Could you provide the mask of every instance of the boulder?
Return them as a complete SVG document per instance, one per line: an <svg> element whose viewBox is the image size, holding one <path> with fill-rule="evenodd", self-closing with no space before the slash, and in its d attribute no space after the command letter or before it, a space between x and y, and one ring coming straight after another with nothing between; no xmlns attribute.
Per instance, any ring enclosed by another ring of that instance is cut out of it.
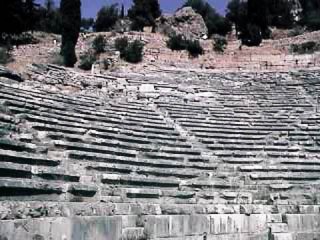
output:
<svg viewBox="0 0 320 240"><path fill-rule="evenodd" d="M176 34L176 35L181 34L187 39L201 39L206 38L208 34L208 30L204 21L201 15L196 13L191 7L184 7L173 14L175 15L164 15L156 20L156 31L167 35L171 35Z"/></svg>

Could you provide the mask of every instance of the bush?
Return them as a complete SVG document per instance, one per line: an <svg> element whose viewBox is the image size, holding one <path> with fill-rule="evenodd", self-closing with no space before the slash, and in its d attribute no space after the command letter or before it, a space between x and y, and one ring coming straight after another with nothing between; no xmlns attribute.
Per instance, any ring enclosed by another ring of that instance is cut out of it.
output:
<svg viewBox="0 0 320 240"><path fill-rule="evenodd" d="M116 50L120 52L120 57L122 58L125 56L123 55L127 47L128 47L129 41L127 37L121 37L123 38L119 38L115 40L115 46Z"/></svg>
<svg viewBox="0 0 320 240"><path fill-rule="evenodd" d="M290 49L292 53L301 54L310 54L315 52L316 51L320 51L320 43L312 41L308 41L310 42L306 42L299 44L291 44Z"/></svg>
<svg viewBox="0 0 320 240"><path fill-rule="evenodd" d="M197 40L186 40L184 36L182 35L172 35L166 43L168 48L169 48L172 50L180 51L181 50L187 50L192 57L197 57L200 55L204 54L204 51L200 44L201 43Z"/></svg>
<svg viewBox="0 0 320 240"><path fill-rule="evenodd" d="M4 65L8 63L12 60L11 57L10 53L8 49L4 47L0 47L0 64L3 64Z"/></svg>
<svg viewBox="0 0 320 240"><path fill-rule="evenodd" d="M96 37L95 36L94 42L93 40L92 46L95 51L97 54L105 52L106 42L105 38L101 35L100 35Z"/></svg>
<svg viewBox="0 0 320 240"><path fill-rule="evenodd" d="M61 55L57 52L55 53L53 53L51 59L51 64L54 64L59 66L63 66L64 64L63 56Z"/></svg>
<svg viewBox="0 0 320 240"><path fill-rule="evenodd" d="M289 37L293 37L301 35L305 32L306 29L304 27L300 26L297 26L295 27L291 30L289 31L288 36Z"/></svg>
<svg viewBox="0 0 320 240"><path fill-rule="evenodd" d="M137 40L136 40L132 42L128 44L128 45L124 52L124 57L125 61L132 63L137 63L142 61L143 55L143 51L144 45L141 41Z"/></svg>
<svg viewBox="0 0 320 240"><path fill-rule="evenodd" d="M190 40L187 42L187 46L186 50L189 52L190 56L194 57L198 57L199 55L203 55L204 53L204 51L198 40Z"/></svg>
<svg viewBox="0 0 320 240"><path fill-rule="evenodd" d="M92 66L96 61L97 59L95 54L91 52L88 52L84 54L85 55L80 56L80 61L79 68L86 71L91 70Z"/></svg>
<svg viewBox="0 0 320 240"><path fill-rule="evenodd" d="M170 36L166 43L167 47L174 51L175 50L179 51L180 50L185 50L186 48L187 42L183 35L179 34L180 35L174 35Z"/></svg>
<svg viewBox="0 0 320 240"><path fill-rule="evenodd" d="M222 37L218 36L220 37L217 37L214 39L213 48L214 51L219 53L223 53L226 47L227 43L227 42L226 38Z"/></svg>

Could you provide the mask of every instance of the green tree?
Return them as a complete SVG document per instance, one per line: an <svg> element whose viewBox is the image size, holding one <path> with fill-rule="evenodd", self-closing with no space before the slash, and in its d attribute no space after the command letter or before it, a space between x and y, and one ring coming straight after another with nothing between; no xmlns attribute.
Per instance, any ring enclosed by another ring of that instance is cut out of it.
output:
<svg viewBox="0 0 320 240"><path fill-rule="evenodd" d="M230 22L224 17L218 14L214 8L207 2L204 0L187 0L185 4L184 3L184 7L188 6L193 8L196 12L202 16L205 22L208 29L209 35L216 34L225 35L232 30L232 27Z"/></svg>
<svg viewBox="0 0 320 240"><path fill-rule="evenodd" d="M64 58L65 65L68 67L73 67L77 60L75 52L75 47L77 43L80 31L81 19L81 0L61 0L60 7L61 16L62 22L62 37L61 54Z"/></svg>
<svg viewBox="0 0 320 240"><path fill-rule="evenodd" d="M24 13L24 5L22 1L23 0L1 0L0 3L0 34L2 37L3 33L10 34L18 34L24 31L25 30Z"/></svg>
<svg viewBox="0 0 320 240"><path fill-rule="evenodd" d="M94 26L94 19L92 18L82 18L81 21L81 29L84 30L88 31L89 30Z"/></svg>
<svg viewBox="0 0 320 240"><path fill-rule="evenodd" d="M32 32L35 28L37 19L36 18L36 13L37 9L35 8L39 5L35 4L35 1L33 0L26 0L25 4L25 8L24 10L25 14L25 18L26 30L32 30Z"/></svg>
<svg viewBox="0 0 320 240"><path fill-rule="evenodd" d="M61 34L62 25L61 21L62 21L60 12L58 8L56 8L56 7L53 0L46 0L44 6L45 7L40 7L37 11L37 20L36 28L37 30L46 32L50 33Z"/></svg>
<svg viewBox="0 0 320 240"><path fill-rule="evenodd" d="M110 31L115 24L119 18L119 12L118 5L116 4L111 4L113 5L108 5L103 7L99 10L95 24L95 29L97 32Z"/></svg>
<svg viewBox="0 0 320 240"><path fill-rule="evenodd" d="M300 1L302 8L302 15L301 24L312 30L319 30L320 28L320 1L318 0L300 0Z"/></svg>
<svg viewBox="0 0 320 240"><path fill-rule="evenodd" d="M241 29L243 29L246 25L248 21L247 4L248 3L240 0L231 0L228 5L227 8L227 13L226 15L227 19L235 24L236 31L237 35L239 34Z"/></svg>
<svg viewBox="0 0 320 240"><path fill-rule="evenodd" d="M125 18L125 9L123 3L121 6L120 18L123 19Z"/></svg>
<svg viewBox="0 0 320 240"><path fill-rule="evenodd" d="M128 15L132 22L133 22L132 27L133 31L134 30L142 31L145 26L150 26L155 27L155 20L159 17L161 16L161 11L160 6L158 0L133 0L133 5L128 11Z"/></svg>

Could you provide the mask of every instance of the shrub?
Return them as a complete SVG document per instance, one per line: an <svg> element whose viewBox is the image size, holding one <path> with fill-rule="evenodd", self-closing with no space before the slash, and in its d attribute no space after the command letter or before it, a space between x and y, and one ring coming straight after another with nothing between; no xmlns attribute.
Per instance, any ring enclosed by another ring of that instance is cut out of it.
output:
<svg viewBox="0 0 320 240"><path fill-rule="evenodd" d="M120 52L120 56L121 58L125 57L123 55L124 53L126 48L128 47L129 41L127 37L121 37L123 38L119 38L115 40L115 48Z"/></svg>
<svg viewBox="0 0 320 240"><path fill-rule="evenodd" d="M297 26L295 27L291 30L289 31L288 36L289 37L293 37L301 35L305 32L306 29L304 27L300 26Z"/></svg>
<svg viewBox="0 0 320 240"><path fill-rule="evenodd" d="M187 42L183 35L179 34L180 35L174 35L170 36L166 43L167 47L174 51L175 50L179 51L180 50L185 50L186 48Z"/></svg>
<svg viewBox="0 0 320 240"><path fill-rule="evenodd" d="M0 64L3 64L4 65L8 63L12 60L11 57L10 53L8 49L4 47L0 47Z"/></svg>
<svg viewBox="0 0 320 240"><path fill-rule="evenodd" d="M219 53L223 53L226 47L227 43L227 42L226 38L222 37L218 36L220 37L217 37L214 39L213 48L214 51Z"/></svg>
<svg viewBox="0 0 320 240"><path fill-rule="evenodd" d="M186 50L189 52L190 56L194 57L198 57L199 55L203 55L204 53L204 51L198 40L190 40L187 42L187 46Z"/></svg>
<svg viewBox="0 0 320 240"><path fill-rule="evenodd" d="M79 68L86 71L91 70L92 66L95 62L97 59L95 54L91 52L88 52L84 54L85 55L80 56L80 61Z"/></svg>
<svg viewBox="0 0 320 240"><path fill-rule="evenodd" d="M137 63L141 61L142 61L143 55L143 51L144 45L141 41L137 40L132 41L134 42L129 42L128 38L126 37L122 37L124 38L119 38L115 40L115 47L120 53L120 58L121 58L128 62L133 63Z"/></svg>
<svg viewBox="0 0 320 240"><path fill-rule="evenodd" d="M94 42L93 40L92 46L95 51L97 54L105 52L106 42L105 38L101 35L100 35L96 37L95 36Z"/></svg>
<svg viewBox="0 0 320 240"><path fill-rule="evenodd" d="M132 42L128 44L128 45L124 52L124 57L125 61L132 63L137 63L142 61L143 55L143 51L144 45L141 41L137 40L136 40Z"/></svg>
<svg viewBox="0 0 320 240"><path fill-rule="evenodd" d="M290 49L292 53L301 54L310 54L315 52L316 51L320 51L320 43L312 41L308 41L310 42L306 42L299 44L291 44Z"/></svg>
<svg viewBox="0 0 320 240"><path fill-rule="evenodd" d="M63 66L64 64L64 60L62 55L61 55L57 52L56 52L52 54L51 61L50 61L51 63L56 65Z"/></svg>

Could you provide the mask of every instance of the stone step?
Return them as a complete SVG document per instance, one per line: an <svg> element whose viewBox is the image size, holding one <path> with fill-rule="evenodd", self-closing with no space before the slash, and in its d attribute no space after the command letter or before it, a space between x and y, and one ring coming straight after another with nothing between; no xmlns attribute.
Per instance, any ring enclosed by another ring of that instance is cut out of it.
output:
<svg viewBox="0 0 320 240"><path fill-rule="evenodd" d="M196 136L201 136L204 134L208 135L206 136L211 136L215 134L229 134L234 135L235 133L235 132L240 135L244 135L263 136L268 135L272 133L273 132L271 129L266 131L261 131L252 129L244 130L234 129L236 130L223 129L219 128L215 129L197 128L188 128L191 132L195 133Z"/></svg>
<svg viewBox="0 0 320 240"><path fill-rule="evenodd" d="M107 154L91 153L75 151L69 151L69 158L77 160L84 160L98 162L102 162L116 164L116 163L123 164L127 164L137 166L146 166L164 168L174 168L178 169L187 168L196 169L204 171L212 171L216 170L217 166L216 164L208 163L187 163L171 161L161 160L158 159L156 160L138 158L132 158L120 156L115 156L111 154Z"/></svg>
<svg viewBox="0 0 320 240"><path fill-rule="evenodd" d="M271 228L271 232L274 234L275 233L288 233L288 225L285 223L268 223L268 227Z"/></svg>
<svg viewBox="0 0 320 240"><path fill-rule="evenodd" d="M79 182L80 180L80 174L74 173L71 171L63 169L65 168L53 167L33 166L32 168L32 172L35 177L46 180L54 181L73 182Z"/></svg>
<svg viewBox="0 0 320 240"><path fill-rule="evenodd" d="M31 179L32 175L32 167L29 165L25 165L7 162L2 162L1 160L0 165L0 178L27 178Z"/></svg>
<svg viewBox="0 0 320 240"><path fill-rule="evenodd" d="M0 149L4 150L8 150L22 152L24 152L22 151L32 153L36 152L37 148L37 146L33 144L27 143L23 143L15 141L11 141L13 140L2 138L4 139L0 139Z"/></svg>
<svg viewBox="0 0 320 240"><path fill-rule="evenodd" d="M132 227L128 228L123 228L122 231L122 239L128 239L126 240L133 239L131 240L137 239L135 240L142 239L147 239L147 236L145 235L144 228L142 227Z"/></svg>
<svg viewBox="0 0 320 240"><path fill-rule="evenodd" d="M94 137L97 137L105 139L105 138L109 139L108 137L109 133L112 138L115 134L122 138L122 140L133 138L135 138L135 140L140 139L143 141L147 140L147 141L159 144L161 143L164 145L177 145L177 147L181 145L181 144L185 145L186 140L187 139L180 136L174 136L162 134L154 134L146 132L141 131L141 132L118 128L114 128L112 129L108 129L108 135L99 132L94 130L90 131L90 135ZM107 131L107 129L104 130Z"/></svg>
<svg viewBox="0 0 320 240"><path fill-rule="evenodd" d="M125 137L119 138L118 134L108 134L104 139L98 138L97 139L98 135L94 138L83 137L82 135L68 134L63 134L59 133L51 132L48 136L56 140L61 140L66 139L68 142L85 143L99 146L114 147L121 149L135 150L139 151L154 152L161 152L174 155L181 155L185 156L187 155L200 156L201 152L190 149L185 146L192 147L187 145L183 145L182 144L183 148L171 146L158 146L156 143L152 144L148 139L140 141L143 143L149 143L147 144L139 144L139 138L133 138L137 141L133 143L127 141L123 141ZM92 135L94 134L89 133ZM131 137L126 137L129 138Z"/></svg>
<svg viewBox="0 0 320 240"><path fill-rule="evenodd" d="M1 178L0 181L0 197L22 196L29 196L45 194L61 194L65 191L63 185L57 183L53 183L43 182L25 179L21 180L17 179L11 179Z"/></svg>
<svg viewBox="0 0 320 240"><path fill-rule="evenodd" d="M272 234L272 239L275 240L294 240L293 234L289 233L274 233L276 234Z"/></svg>
<svg viewBox="0 0 320 240"><path fill-rule="evenodd" d="M184 127L188 128L192 131L204 131L208 130L209 131L213 131L221 129L226 130L241 131L239 132L246 131L254 131L261 132L266 131L279 132L283 132L294 131L295 129L296 128L285 126L278 126L274 125L270 126L257 126L253 125L247 126L238 126L222 125L224 126L218 125L213 124L215 123L212 123L208 124L180 124Z"/></svg>
<svg viewBox="0 0 320 240"><path fill-rule="evenodd" d="M75 196L80 197L87 197L91 198L95 196L98 191L98 187L97 186L92 184L88 185L89 184L75 183L70 183L72 184L68 185L68 189L67 191ZM79 199L80 201L82 200L80 199Z"/></svg>
<svg viewBox="0 0 320 240"><path fill-rule="evenodd" d="M59 165L61 161L57 159L52 159L47 157L40 154L34 154L23 152L24 153L6 150L0 150L0 162L5 162L21 164L35 165L52 166L57 166Z"/></svg>
<svg viewBox="0 0 320 240"><path fill-rule="evenodd" d="M190 180L182 183L181 186L184 186L193 189L230 189L238 189L239 187L240 181L232 183L230 181L226 181L219 179L211 179L209 180Z"/></svg>
<svg viewBox="0 0 320 240"><path fill-rule="evenodd" d="M113 173L132 174L136 174L148 176L169 177L174 177L184 179L196 178L203 174L203 169L201 172L194 169L170 169L153 167L141 166L136 166L121 164L117 164L100 163L98 164L88 164L86 167L87 170L97 171L107 173Z"/></svg>
<svg viewBox="0 0 320 240"><path fill-rule="evenodd" d="M244 146L239 143L239 145L233 145L227 144L229 145L217 144L208 144L207 147L211 150L215 150L213 151L220 150L240 151L251 151L278 152L297 152L301 151L301 149L297 147L281 146L272 146L268 145L264 146L258 145L249 145L251 146L244 145Z"/></svg>
<svg viewBox="0 0 320 240"><path fill-rule="evenodd" d="M215 134L195 133L193 134L196 136L200 138L203 143L207 144L214 143L218 140L223 140L227 139L236 140L246 140L250 141L261 140L265 140L266 136L267 135L245 135L239 134L236 132L228 134L223 134L219 133Z"/></svg>
<svg viewBox="0 0 320 240"><path fill-rule="evenodd" d="M260 180L264 181L265 180L277 180L296 181L315 181L320 179L320 175L317 173L302 173L304 172L298 173L287 172L285 173L279 173L268 172L264 173L251 173L250 175L250 179L259 181Z"/></svg>
<svg viewBox="0 0 320 240"><path fill-rule="evenodd" d="M320 164L320 160L316 159L318 158L314 158L300 159L297 158L293 159L279 159L279 163L289 165L310 165L319 166Z"/></svg>
<svg viewBox="0 0 320 240"><path fill-rule="evenodd" d="M263 158L236 158L230 157L232 158L226 158L221 160L225 163L232 164L257 164L261 163L265 161Z"/></svg>
<svg viewBox="0 0 320 240"><path fill-rule="evenodd" d="M120 149L112 147L105 147L97 146L89 144L81 143L71 143L60 140L54 140L53 143L56 147L64 148L66 150L74 150L86 153L87 152L102 153L110 154L116 156L130 157L134 158L137 156L138 152L135 150L130 150Z"/></svg>
<svg viewBox="0 0 320 240"><path fill-rule="evenodd" d="M17 97L22 96L26 98L36 98L55 101L60 102L66 104L75 105L79 105L84 106L82 105L94 107L98 105L101 105L101 103L97 103L96 101L88 100L82 97L72 97L55 93L46 91L38 91L27 89L29 90L24 90L20 88L16 88L7 85L2 89L5 90L0 92L3 93L9 93Z"/></svg>
<svg viewBox="0 0 320 240"><path fill-rule="evenodd" d="M286 172L284 173L290 172L288 173L295 172L320 172L320 166L282 166L276 165L272 166L268 165L270 166L240 166L239 169L240 171L245 172Z"/></svg>
<svg viewBox="0 0 320 240"><path fill-rule="evenodd" d="M160 188L178 188L180 183L180 181L175 179L163 178L157 178L132 176L128 176L116 174L103 174L101 177L101 182L105 184L112 185L134 186L142 186Z"/></svg>

